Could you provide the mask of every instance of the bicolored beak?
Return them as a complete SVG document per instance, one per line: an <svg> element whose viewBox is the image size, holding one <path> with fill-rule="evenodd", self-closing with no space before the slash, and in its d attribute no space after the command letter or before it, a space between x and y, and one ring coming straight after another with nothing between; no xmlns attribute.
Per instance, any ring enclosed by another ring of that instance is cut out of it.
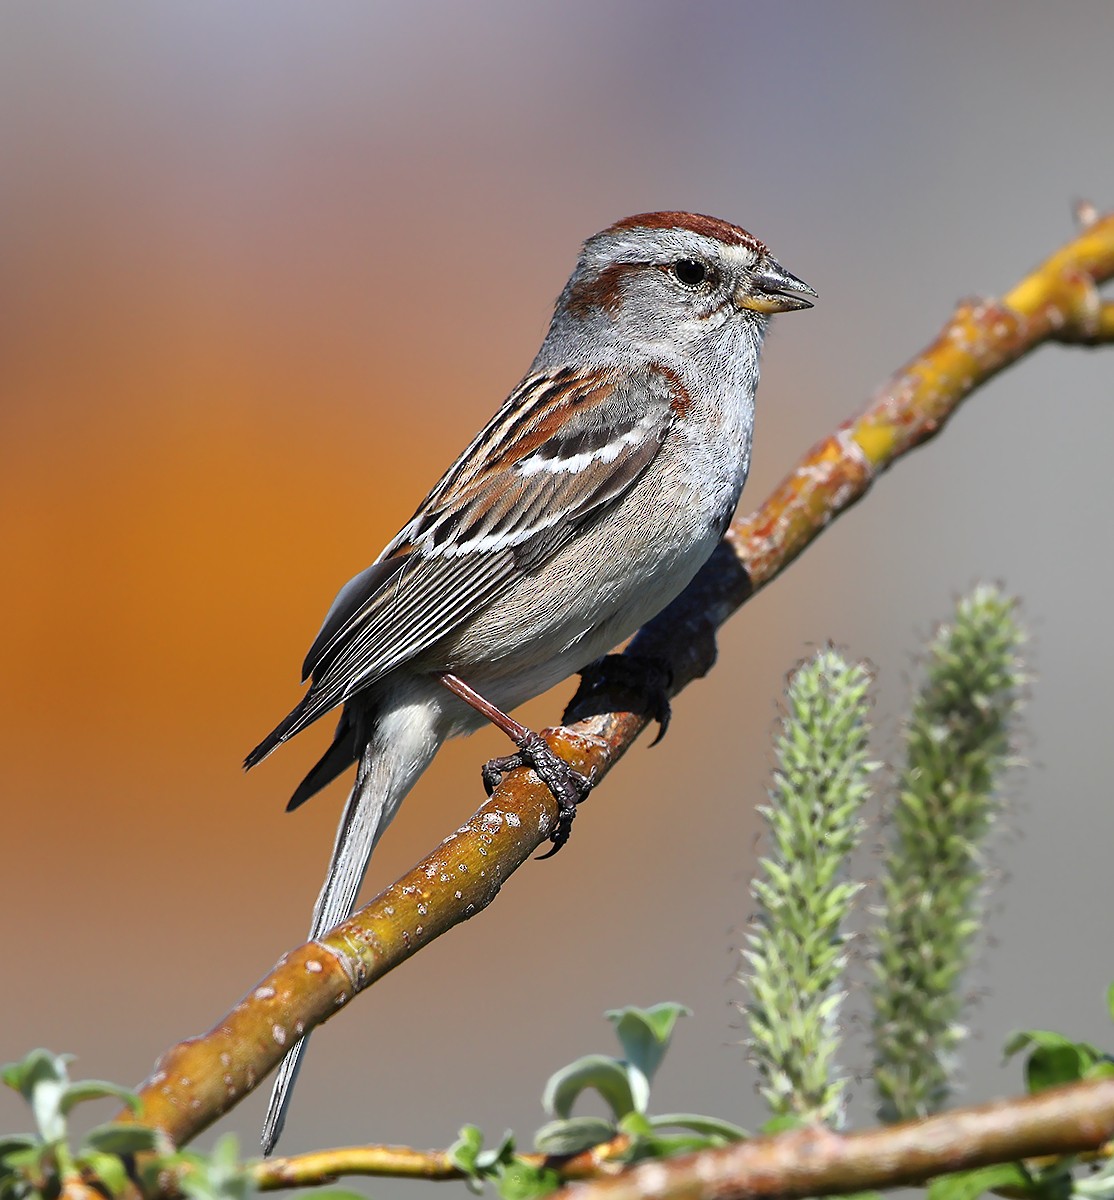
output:
<svg viewBox="0 0 1114 1200"><path fill-rule="evenodd" d="M817 293L806 283L786 270L772 256L766 255L747 273L748 279L735 290L734 301L738 307L764 314L780 313L810 308L812 304L805 296L816 297Z"/></svg>

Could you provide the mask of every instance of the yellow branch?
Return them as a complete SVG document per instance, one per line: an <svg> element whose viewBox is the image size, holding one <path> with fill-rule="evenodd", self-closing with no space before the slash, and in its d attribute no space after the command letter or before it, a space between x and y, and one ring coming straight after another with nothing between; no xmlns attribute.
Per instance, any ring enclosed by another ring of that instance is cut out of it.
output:
<svg viewBox="0 0 1114 1200"><path fill-rule="evenodd" d="M446 1151L420 1151L405 1147L379 1146L355 1146L285 1157L253 1161L248 1168L253 1181L260 1190L319 1185L332 1182L346 1175L398 1177L436 1181L465 1178L464 1173L452 1163ZM623 1134L614 1139L575 1156L555 1162L554 1166L561 1179L571 1182L615 1173L618 1168L617 1159L630 1146L630 1139ZM534 1167L546 1165L547 1160L540 1153L516 1156L522 1161Z"/></svg>

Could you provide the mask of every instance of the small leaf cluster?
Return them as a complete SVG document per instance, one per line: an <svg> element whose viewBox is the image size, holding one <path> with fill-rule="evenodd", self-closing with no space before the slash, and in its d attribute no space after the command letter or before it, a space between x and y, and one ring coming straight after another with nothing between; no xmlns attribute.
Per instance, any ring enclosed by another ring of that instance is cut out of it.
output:
<svg viewBox="0 0 1114 1200"><path fill-rule="evenodd" d="M1074 1172L1078 1165L1070 1155L1043 1163L999 1163L938 1177L928 1185L927 1200L977 1200L981 1196L994 1194L1009 1197L1013 1200L1071 1200L1076 1197L1092 1200L1114 1200L1114 1192L1099 1189L1093 1192L1088 1190L1105 1171L1085 1179L1075 1179Z"/></svg>
<svg viewBox="0 0 1114 1200"><path fill-rule="evenodd" d="M176 1150L164 1131L137 1123L109 1122L91 1129L76 1147L71 1145L67 1120L77 1104L106 1098L120 1101L138 1116L141 1102L134 1092L115 1084L97 1080L71 1081L67 1067L73 1056L35 1049L22 1060L0 1067L0 1079L26 1099L38 1130L34 1133L0 1136L0 1200L51 1200L76 1184L111 1197L154 1194L170 1175L177 1190L192 1200L245 1200L255 1190L251 1175L240 1163L236 1139L230 1135L219 1139L210 1155Z"/></svg>
<svg viewBox="0 0 1114 1200"><path fill-rule="evenodd" d="M1028 1030L1013 1034L1004 1047L1004 1053L1007 1058L1029 1049L1025 1065L1026 1084L1031 1094L1053 1087L1085 1080L1114 1077L1114 1058L1090 1043L1074 1041L1061 1034L1044 1030Z"/></svg>
<svg viewBox="0 0 1114 1200"><path fill-rule="evenodd" d="M661 1003L645 1009L631 1006L607 1013L622 1048L622 1057L595 1054L583 1056L557 1071L546 1083L542 1105L552 1119L535 1133L535 1147L545 1157L540 1164L517 1155L513 1138L507 1132L496 1146L484 1149L482 1133L474 1126L465 1126L448 1153L453 1164L463 1172L471 1189L480 1192L486 1182L492 1182L505 1200L532 1200L556 1190L563 1182L557 1168L563 1160L621 1138L621 1146L607 1156L611 1162L631 1162L724 1145L747 1137L745 1130L717 1118L685 1113L650 1115L649 1106L651 1083L668 1049L676 1023L689 1010L676 1003ZM572 1114L576 1103L587 1092L596 1092L610 1111L609 1118Z"/></svg>
<svg viewBox="0 0 1114 1200"><path fill-rule="evenodd" d="M1013 1034L1006 1042L1003 1052L1006 1059L1028 1050L1024 1069L1028 1092L1035 1093L1054 1087L1089 1080L1114 1077L1114 1055L1088 1042L1073 1040L1061 1033L1044 1030L1025 1030ZM1106 1004L1108 1017L1114 1022L1114 983L1107 989Z"/></svg>
<svg viewBox="0 0 1114 1200"><path fill-rule="evenodd" d="M622 1046L623 1058L589 1054L557 1071L547 1082L543 1095L543 1107L554 1118L535 1134L536 1149L550 1156L571 1156L625 1133L632 1141L624 1157L631 1161L645 1157L658 1157L726 1144L746 1136L745 1131L720 1119L691 1114L649 1115L650 1085L668 1048L677 1020L690 1011L676 1003L662 1003L646 1009L628 1007L606 1013ZM577 1099L588 1089L597 1092L611 1111L610 1118L571 1115ZM670 1129L680 1129L683 1133L665 1133Z"/></svg>
<svg viewBox="0 0 1114 1200"><path fill-rule="evenodd" d="M178 1152L169 1159L164 1158L153 1170L176 1168L178 1188L192 1200L246 1200L255 1190L253 1179L240 1161L238 1141L234 1134L226 1134L217 1140L209 1155L187 1151ZM315 1192L315 1200L321 1194Z"/></svg>
<svg viewBox="0 0 1114 1200"><path fill-rule="evenodd" d="M102 1081L70 1081L67 1068L72 1056L54 1054L44 1049L35 1049L21 1061L0 1067L0 1077L5 1085L19 1092L29 1104L37 1129L36 1133L0 1136L0 1200L27 1200L31 1197L57 1194L65 1184L93 1180L115 1197L125 1192L131 1182L132 1156L145 1151L171 1152L173 1148L161 1132L137 1124L107 1123L90 1130L77 1148L70 1147L67 1119L77 1104L108 1097L125 1103L133 1112L138 1112L139 1098L127 1089Z"/></svg>
<svg viewBox="0 0 1114 1200"><path fill-rule="evenodd" d="M1022 1200L1114 1200L1114 1159L1107 1150L1095 1161L1081 1161L1073 1156L1062 1156L1046 1162L997 1164L934 1179L928 1190L928 1200L973 1200L992 1191ZM1024 1069L1028 1091L1032 1094L1062 1085L1114 1076L1114 1056L1087 1042L1075 1041L1063 1034L1045 1030L1030 1030L1014 1033L1003 1046L1006 1059L1027 1051ZM1107 1009L1114 1021L1114 984L1107 993Z"/></svg>
<svg viewBox="0 0 1114 1200"><path fill-rule="evenodd" d="M482 1132L475 1125L466 1125L461 1129L458 1139L448 1150L448 1158L464 1175L469 1189L478 1194L482 1192L486 1182L492 1182L504 1200L530 1200L547 1195L559 1187L561 1180L556 1170L547 1165L537 1166L518 1157L513 1136L507 1131L495 1147L484 1148Z"/></svg>

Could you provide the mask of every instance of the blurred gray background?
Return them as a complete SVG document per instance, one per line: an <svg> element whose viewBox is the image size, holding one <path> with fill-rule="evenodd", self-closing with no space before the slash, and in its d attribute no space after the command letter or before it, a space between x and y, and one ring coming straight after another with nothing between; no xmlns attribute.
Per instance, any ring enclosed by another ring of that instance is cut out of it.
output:
<svg viewBox="0 0 1114 1200"><path fill-rule="evenodd" d="M9 679L0 703L7 856L0 938L7 949L0 1059L42 1044L78 1054L75 1074L138 1082L170 1043L208 1027L304 932L336 824L339 788L292 817L281 808L327 731L315 730L244 779L238 761L296 698L299 661L338 585L368 563L530 362L581 240L622 215L664 207L703 211L748 226L821 295L814 312L779 320L768 344L748 509L937 330L961 296L1000 294L1071 235L1074 200L1114 203L1109 87L1114 11L1109 3L633 3L269 3L5 4L0 9L0 305L0 562L0 636ZM1032 765L1017 782L991 859L998 883L976 973L963 1099L1019 1091L1020 1073L999 1058L1011 1029L1048 1026L1110 1045L1104 997L1114 960L1103 939L1112 817L1105 731L1111 668L1108 456L1114 352L1048 347L976 394L937 441L902 463L724 631L717 671L682 697L663 745L636 748L581 815L571 845L554 861L521 869L489 911L420 954L318 1034L296 1096L283 1151L371 1140L443 1147L466 1121L531 1137L546 1076L579 1053L614 1049L605 1008L674 998L692 1006L654 1091L656 1110L712 1112L751 1126L763 1118L741 1050L734 972L745 931L775 710L788 669L829 639L877 667L877 753L893 753L920 643L975 580L997 580L1022 598L1037 676L1024 744ZM393 879L479 804L478 765L503 745L490 731L443 752L377 854L369 888ZM255 1148L265 1088L220 1123ZM571 687L528 706L530 721L556 721ZM375 1196L432 1195L426 1185L373 1183ZM1 1100L3 1127L27 1124L15 1101ZM861 1072L870 1060L854 1039L844 1060Z"/></svg>

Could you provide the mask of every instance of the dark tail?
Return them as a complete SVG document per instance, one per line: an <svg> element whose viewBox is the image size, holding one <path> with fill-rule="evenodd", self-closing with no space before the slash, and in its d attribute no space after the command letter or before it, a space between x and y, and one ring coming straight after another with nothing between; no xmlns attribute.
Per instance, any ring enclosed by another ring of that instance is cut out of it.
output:
<svg viewBox="0 0 1114 1200"><path fill-rule="evenodd" d="M368 738L375 706L359 700L345 705L338 722L333 742L297 788L287 806L287 812L296 809L357 761ZM311 692L247 757L243 765L247 770L259 763L281 744L323 715L325 711L316 711Z"/></svg>
<svg viewBox="0 0 1114 1200"><path fill-rule="evenodd" d="M274 751L277 747L321 717L335 705L339 698L333 695L316 692L312 687L295 709L260 743L248 754L244 761L244 769L251 769Z"/></svg>
<svg viewBox="0 0 1114 1200"><path fill-rule="evenodd" d="M333 742L319 761L310 771L294 793L287 805L288 812L297 808L357 761L367 739L366 734L361 738L359 726L366 726L366 720L353 719L351 706L346 706L338 723Z"/></svg>

